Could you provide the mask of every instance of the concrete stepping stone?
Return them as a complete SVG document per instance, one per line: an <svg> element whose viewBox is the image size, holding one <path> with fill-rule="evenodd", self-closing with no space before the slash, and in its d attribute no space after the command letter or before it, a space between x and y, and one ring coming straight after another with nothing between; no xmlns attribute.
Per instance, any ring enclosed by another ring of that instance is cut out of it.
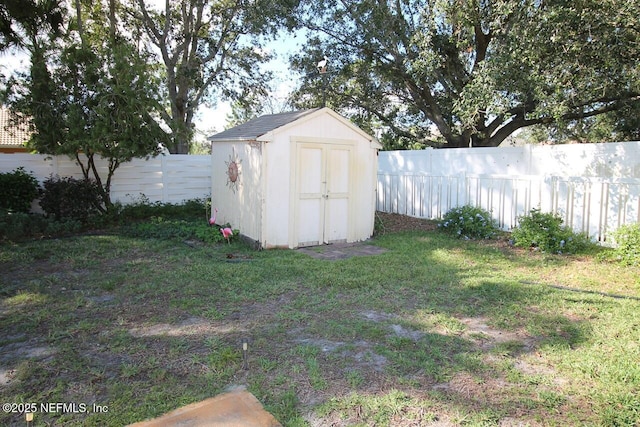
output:
<svg viewBox="0 0 640 427"><path fill-rule="evenodd" d="M206 426L217 427L282 427L280 423L268 412L264 409L256 397L246 390L235 390L175 410L155 419L132 424L128 427L202 427Z"/></svg>

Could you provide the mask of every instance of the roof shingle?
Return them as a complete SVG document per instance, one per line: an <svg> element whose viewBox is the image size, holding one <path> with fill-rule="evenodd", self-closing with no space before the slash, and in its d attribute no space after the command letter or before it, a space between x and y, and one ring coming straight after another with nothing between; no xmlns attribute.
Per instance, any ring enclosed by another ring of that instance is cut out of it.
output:
<svg viewBox="0 0 640 427"><path fill-rule="evenodd" d="M320 109L317 108L276 114L260 116L247 122L213 135L208 138L211 142L219 141L242 140L254 140L263 135L273 130L299 119Z"/></svg>
<svg viewBox="0 0 640 427"><path fill-rule="evenodd" d="M11 123L11 111L5 107L0 107L0 147L14 148L15 147L24 147L25 143L30 139L31 135L26 125L15 126L15 125Z"/></svg>

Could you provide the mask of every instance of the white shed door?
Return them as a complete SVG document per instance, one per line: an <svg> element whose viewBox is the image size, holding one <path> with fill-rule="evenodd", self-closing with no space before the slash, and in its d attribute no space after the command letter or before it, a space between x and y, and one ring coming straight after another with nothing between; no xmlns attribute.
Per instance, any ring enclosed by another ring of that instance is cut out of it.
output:
<svg viewBox="0 0 640 427"><path fill-rule="evenodd" d="M305 246L346 241L348 236L350 211L350 172L352 157L351 145L310 143L297 143L297 193L295 203L296 213L295 217L297 238L297 246Z"/></svg>

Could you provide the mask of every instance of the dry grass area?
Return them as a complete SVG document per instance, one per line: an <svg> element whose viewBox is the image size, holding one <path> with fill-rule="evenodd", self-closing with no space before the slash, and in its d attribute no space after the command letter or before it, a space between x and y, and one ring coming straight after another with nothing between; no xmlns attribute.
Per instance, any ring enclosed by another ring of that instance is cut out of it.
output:
<svg viewBox="0 0 640 427"><path fill-rule="evenodd" d="M436 221L417 218L404 215L380 212L376 212L376 217L380 225L379 230L382 233L389 233L409 231L432 231L437 229L437 223Z"/></svg>

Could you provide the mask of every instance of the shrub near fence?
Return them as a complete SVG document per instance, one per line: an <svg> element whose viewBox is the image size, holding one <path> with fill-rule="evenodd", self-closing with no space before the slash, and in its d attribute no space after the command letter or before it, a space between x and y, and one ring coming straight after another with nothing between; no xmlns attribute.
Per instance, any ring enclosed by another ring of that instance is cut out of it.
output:
<svg viewBox="0 0 640 427"><path fill-rule="evenodd" d="M161 155L150 159L135 159L120 166L114 174L111 190L111 198L113 202L120 202L125 205L138 201L142 198L150 202L171 203L180 203L187 200L207 198L211 196L211 155ZM15 153L15 154L0 154L0 172L8 172L22 166L42 183L51 176L82 178L80 167L73 160L63 156L54 157L34 154ZM106 178L107 164L103 161L98 161L97 166L102 176Z"/></svg>
<svg viewBox="0 0 640 427"><path fill-rule="evenodd" d="M640 218L640 142L625 143L566 145L562 146L485 148L381 152L379 158L377 209L384 212L399 213L422 218L439 219L452 208L467 205L477 206L489 211L502 229L509 230L517 226L518 218L535 208L559 214L566 225L576 232L586 232L592 239L602 242L609 240L608 235L622 224L638 222Z"/></svg>

